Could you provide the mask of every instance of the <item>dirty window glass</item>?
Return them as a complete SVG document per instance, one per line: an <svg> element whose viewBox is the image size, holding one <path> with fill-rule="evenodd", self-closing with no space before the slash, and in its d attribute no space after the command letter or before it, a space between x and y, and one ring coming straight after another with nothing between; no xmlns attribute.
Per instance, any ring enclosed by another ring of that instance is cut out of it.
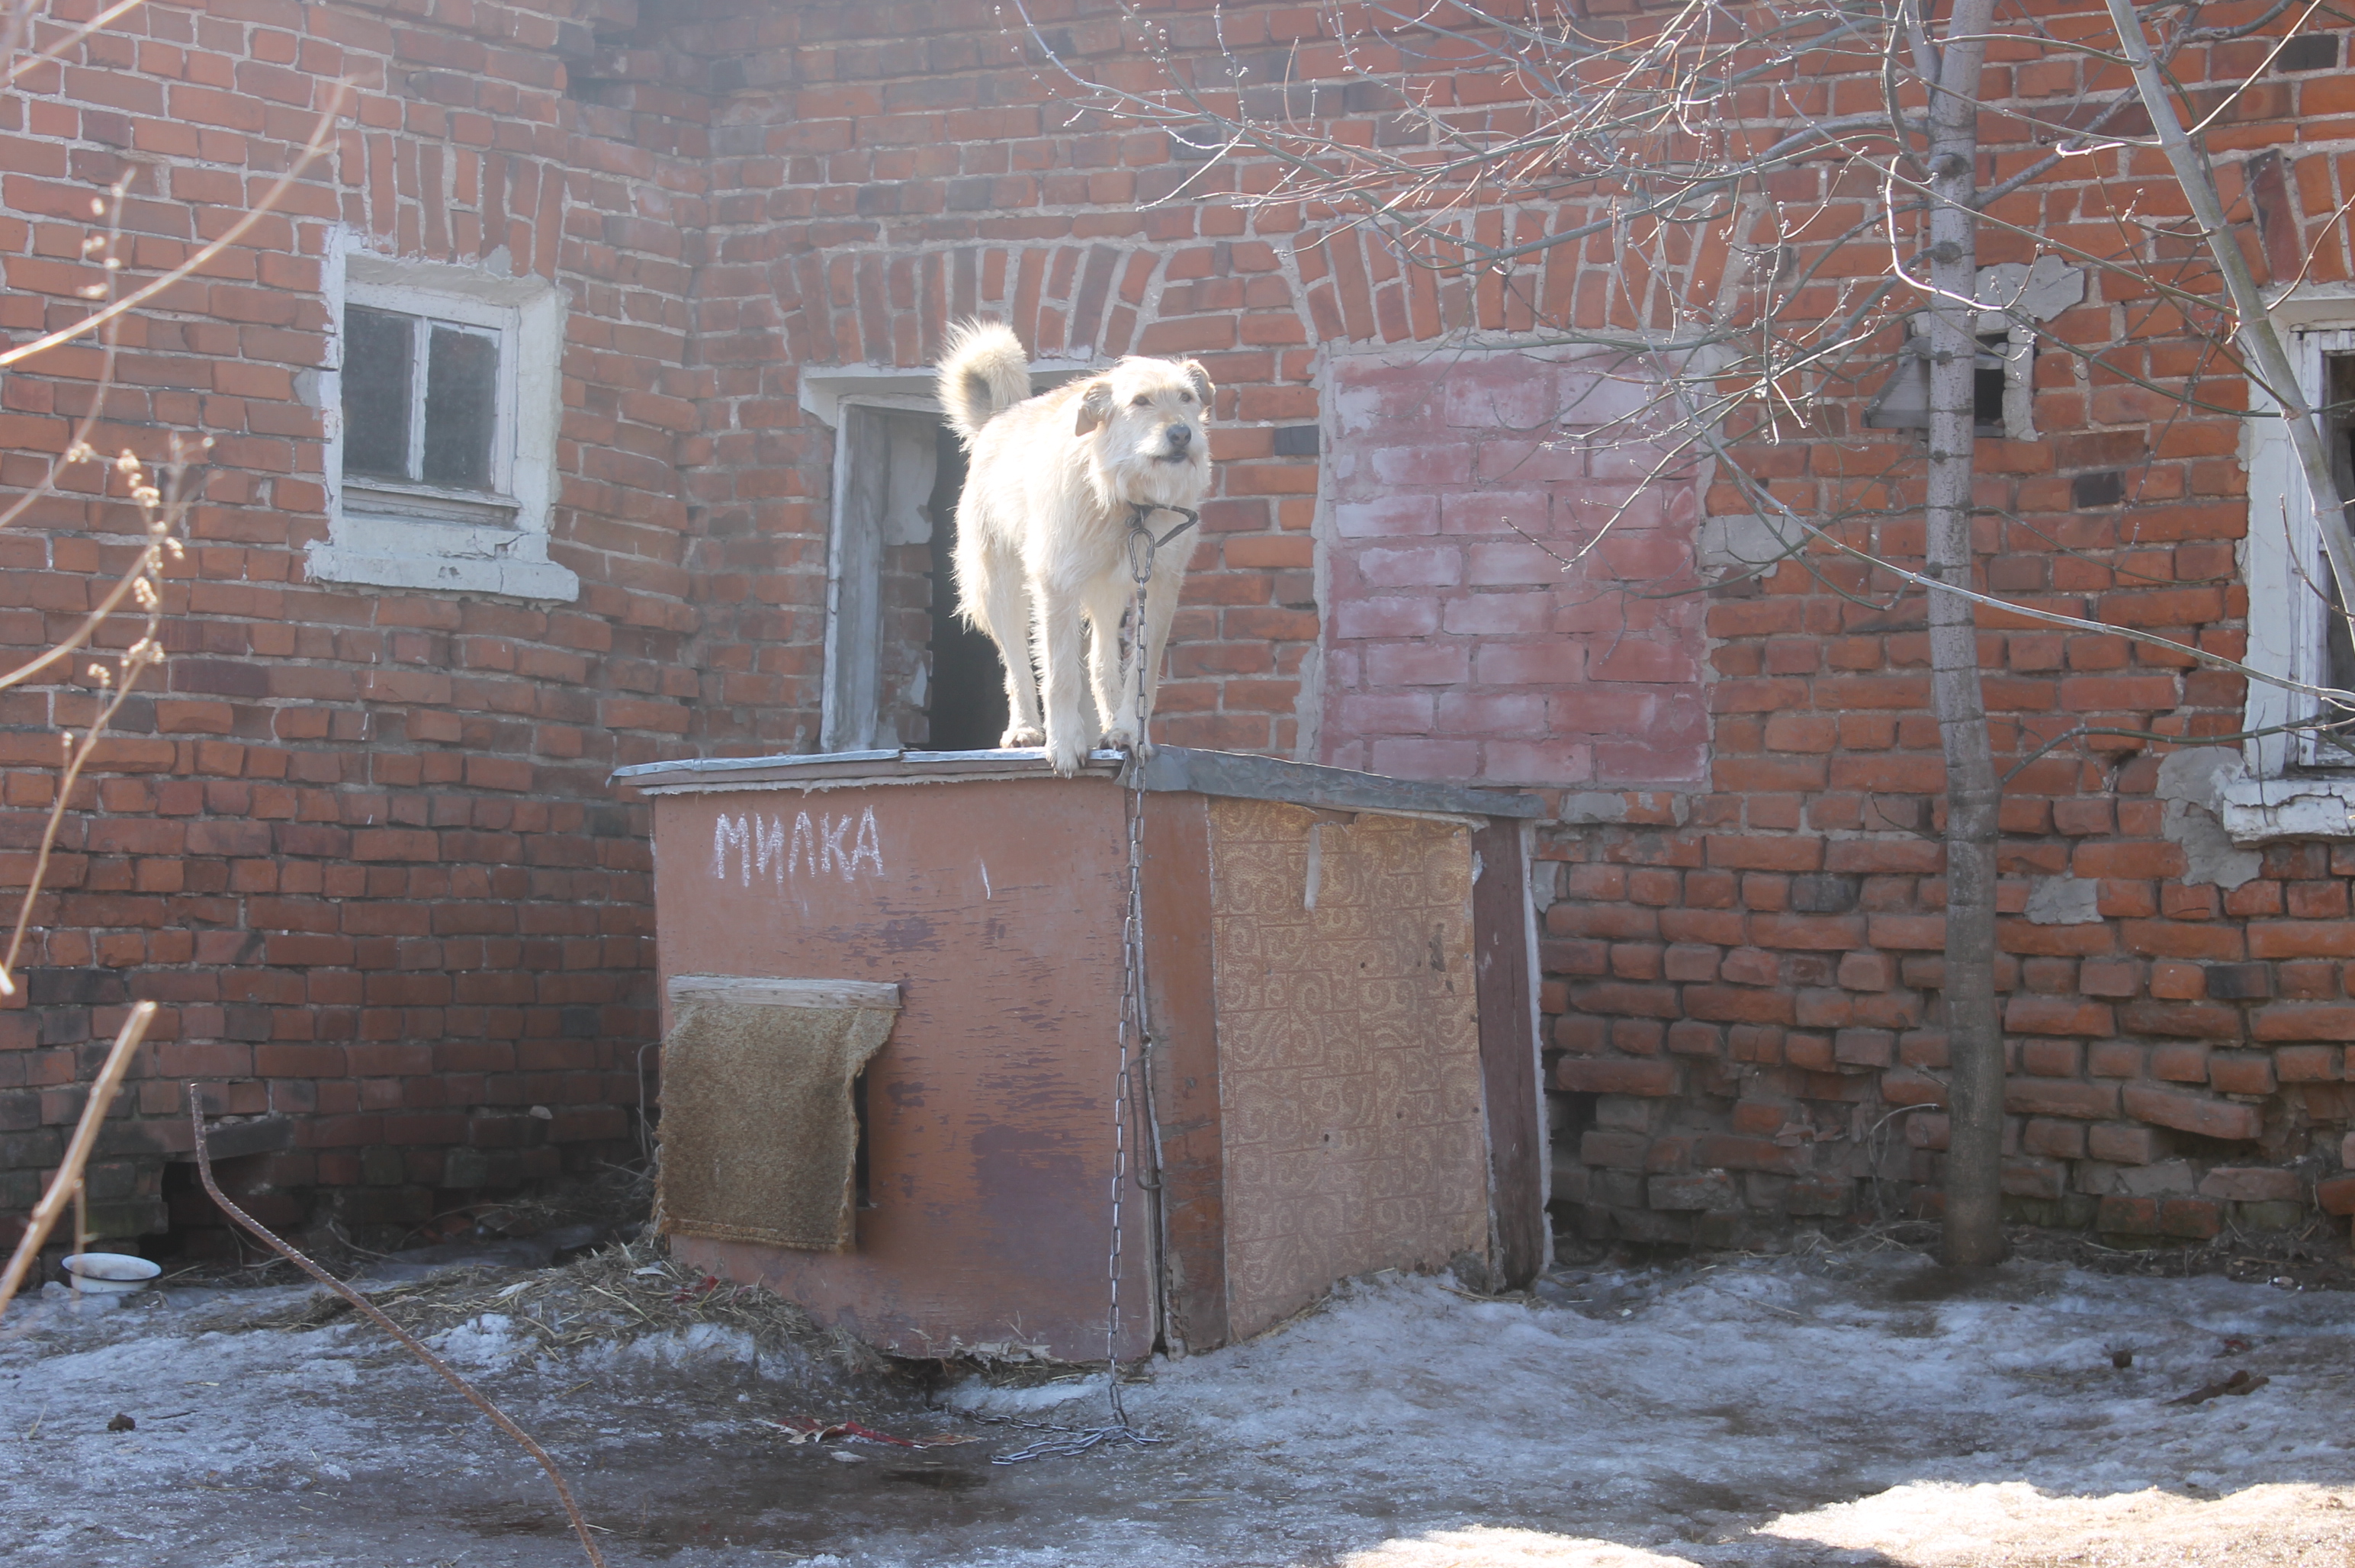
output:
<svg viewBox="0 0 2355 1568"><path fill-rule="evenodd" d="M2301 591L2318 594L2323 602L2320 617L2323 643L2318 670L2325 684L2343 689L2355 689L2355 638L2336 578L2318 539ZM2355 355L2333 354L2325 357L2328 404L2322 412L2328 431L2335 475L2342 496L2355 496ZM2344 711L2325 703L2318 715L2333 725L2316 735L2316 761L2342 767L2355 760L2355 731L2347 725Z"/></svg>
<svg viewBox="0 0 2355 1568"><path fill-rule="evenodd" d="M354 306L346 311L342 405L345 432L344 464L347 473L397 479L409 478L413 341L413 319L397 314Z"/></svg>
<svg viewBox="0 0 2355 1568"><path fill-rule="evenodd" d="M496 331L355 304L346 309L343 379L344 468L347 475L478 492L495 491L500 478L494 471L501 336Z"/></svg>
<svg viewBox="0 0 2355 1568"><path fill-rule="evenodd" d="M483 490L490 488L493 421L495 418L498 344L495 336L434 323L431 331L425 404L422 479L429 485Z"/></svg>

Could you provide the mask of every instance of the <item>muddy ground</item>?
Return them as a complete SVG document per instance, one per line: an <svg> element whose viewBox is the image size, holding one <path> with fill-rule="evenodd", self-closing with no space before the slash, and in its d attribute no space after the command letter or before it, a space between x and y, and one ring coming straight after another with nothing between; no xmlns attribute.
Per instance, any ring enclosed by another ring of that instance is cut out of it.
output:
<svg viewBox="0 0 2355 1568"><path fill-rule="evenodd" d="M982 1415L1081 1424L1103 1419L1103 1379L964 1378L928 1389L719 1321L604 1332L518 1288L516 1315L475 1311L435 1340L559 1458L614 1564L1264 1564L1271 1568L1674 1568L1679 1564L2328 1564L2355 1563L2355 1295L2302 1287L2296 1277L2108 1278L2056 1262L2014 1262L1991 1280L1961 1286L1902 1251L1555 1273L1529 1299L1482 1300L1434 1279L1375 1279L1254 1343L1149 1370L1124 1403L1156 1442L1007 1467L991 1463L1028 1435ZM529 1459L372 1327L311 1307L305 1289L167 1289L114 1312L85 1317L53 1300L19 1307L0 1346L0 1561L150 1568L408 1564L533 1565L585 1562ZM975 1441L922 1450L794 1439L786 1426L814 1416ZM2239 1372L2244 1392L2176 1403Z"/></svg>

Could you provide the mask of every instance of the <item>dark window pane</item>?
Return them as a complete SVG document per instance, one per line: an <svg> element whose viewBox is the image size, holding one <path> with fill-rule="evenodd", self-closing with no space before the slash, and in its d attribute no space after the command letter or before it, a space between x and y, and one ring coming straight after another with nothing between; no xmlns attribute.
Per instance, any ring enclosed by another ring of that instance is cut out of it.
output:
<svg viewBox="0 0 2355 1568"><path fill-rule="evenodd" d="M2308 566L2308 581L2293 584L2293 593L2316 592L2323 601L2323 684L2355 691L2355 636L2350 636L2349 618L2333 569L2318 543ZM2330 431L2334 475L2343 497L2355 494L2355 356L2335 354L2325 357L2328 403L2322 412ZM2350 726L2325 730L2319 737L2320 762L2344 767L2355 752L2355 715L2326 700L2318 705L2318 716L2326 725Z"/></svg>
<svg viewBox="0 0 2355 1568"><path fill-rule="evenodd" d="M342 403L345 431L344 464L346 473L398 479L410 478L409 464L413 318L353 305L346 309Z"/></svg>
<svg viewBox="0 0 2355 1568"><path fill-rule="evenodd" d="M2326 684L2343 689L2355 690L2355 635L2350 635L2349 618L2335 575L2327 555L2318 554L2312 572L2326 599ZM2355 433L2342 425L2337 432L2340 455L2355 455ZM2326 705L2325 718L2336 720L2349 718L2344 712ZM2346 410L2332 410L2333 423L2345 421ZM2340 484L2345 488L2348 470L2355 464L2341 466ZM2344 746L2350 738L2342 733L2339 740Z"/></svg>
<svg viewBox="0 0 2355 1568"><path fill-rule="evenodd" d="M438 325L432 326L429 353L422 477L427 484L482 491L491 488L491 451L496 397L497 340L491 336Z"/></svg>
<svg viewBox="0 0 2355 1568"><path fill-rule="evenodd" d="M2349 620L2329 561L2318 552L2312 575L2326 602L2324 635L2326 661L2324 684L2344 690L2355 690L2355 637L2350 636ZM2316 760L2328 765L2345 766L2355 751L2355 714L2326 699L2318 702L2317 716L2322 724L2316 736L2319 754Z"/></svg>
<svg viewBox="0 0 2355 1568"><path fill-rule="evenodd" d="M2007 335L1980 335L1980 352L1974 368L1974 422L1984 429L2000 430L2004 422L2003 398L2007 383L2007 370L2002 357L2009 342Z"/></svg>
<svg viewBox="0 0 2355 1568"><path fill-rule="evenodd" d="M1974 373L1974 422L1982 427L2002 428L2004 421L2004 398L2007 383L2004 368L1977 368Z"/></svg>
<svg viewBox="0 0 2355 1568"><path fill-rule="evenodd" d="M2326 630L2328 658L2327 684L2341 689L2355 690L2355 636L2350 635L2348 615L2340 602L2340 593L2327 558L2318 563L2316 576L2324 586L2328 605ZM2346 717L2334 709L2331 718Z"/></svg>

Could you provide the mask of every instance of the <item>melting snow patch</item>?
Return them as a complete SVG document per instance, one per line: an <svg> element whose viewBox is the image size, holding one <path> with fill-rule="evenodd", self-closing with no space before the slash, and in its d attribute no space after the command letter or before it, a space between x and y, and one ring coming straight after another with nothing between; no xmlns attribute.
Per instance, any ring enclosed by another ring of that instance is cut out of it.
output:
<svg viewBox="0 0 2355 1568"><path fill-rule="evenodd" d="M2113 1568L2347 1568L2355 1537L2355 1296L2198 1281L2101 1277L2024 1263L1957 1290L1913 1256L1848 1256L1547 1280L1543 1306L1468 1298L1429 1278L1364 1283L1258 1339L1154 1368L1123 1397L1159 1445L991 1470L980 1447L923 1456L783 1442L774 1417L852 1415L897 1433L964 1426L953 1418L861 1412L858 1380L778 1375L799 1362L717 1324L541 1358L521 1316L484 1313L435 1340L572 1469L592 1514L619 1521L690 1494L751 1499L734 1523L758 1537L778 1499L812 1487L836 1500L762 1539L685 1547L677 1563L733 1567L785 1547L852 1568L1122 1568L1142 1562L1276 1568L1806 1568L1860 1561L1922 1568L2095 1563ZM55 1322L26 1313L21 1337L0 1336L0 1437L27 1462L0 1469L0 1509L29 1531L9 1562L77 1568L126 1514L126 1495L181 1557L238 1568L341 1568L394 1561L486 1561L478 1528L452 1520L550 1518L536 1471L437 1381L364 1323L225 1334L218 1299ZM962 1383L946 1399L963 1415L1092 1426L1106 1411L1102 1373L1017 1389ZM2188 1406L2169 1403L2240 1371L2252 1391ZM508 1561L553 1566L571 1549L552 1533ZM986 1475L987 1508L934 1477ZM1007 1448L1007 1428L975 1427L992 1451ZM136 1430L105 1430L117 1410L137 1417Z"/></svg>
<svg viewBox="0 0 2355 1568"><path fill-rule="evenodd" d="M1520 1529L1475 1526L1467 1529L1434 1531L1409 1539L1396 1539L1343 1558L1343 1568L1697 1568L1691 1559L1597 1540L1574 1538Z"/></svg>
<svg viewBox="0 0 2355 1568"><path fill-rule="evenodd" d="M701 1364L744 1364L755 1360L758 1348L751 1335L741 1328L698 1322L682 1328L647 1335L623 1344L592 1349L584 1356L583 1360L611 1365L633 1362L662 1368L677 1369Z"/></svg>
<svg viewBox="0 0 2355 1568"><path fill-rule="evenodd" d="M530 1356L536 1346L529 1336L517 1333L512 1317L503 1314L485 1313L430 1338L425 1342L453 1366L465 1370L501 1371Z"/></svg>
<svg viewBox="0 0 2355 1568"><path fill-rule="evenodd" d="M943 1401L951 1408L970 1413L1030 1419L1060 1411L1065 1406L1085 1401L1101 1409L1107 1389L1106 1379L1100 1374L1024 1387L993 1387L977 1379L971 1379L948 1391Z"/></svg>

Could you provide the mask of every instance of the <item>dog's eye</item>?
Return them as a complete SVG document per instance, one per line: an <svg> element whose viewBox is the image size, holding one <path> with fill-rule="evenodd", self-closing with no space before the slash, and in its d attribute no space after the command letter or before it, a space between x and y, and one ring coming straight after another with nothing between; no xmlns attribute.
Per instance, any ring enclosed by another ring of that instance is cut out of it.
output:
<svg viewBox="0 0 2355 1568"><path fill-rule="evenodd" d="M1133 406L1139 407L1148 406L1150 400L1147 395L1139 395L1133 399Z"/></svg>
<svg viewBox="0 0 2355 1568"><path fill-rule="evenodd" d="M1180 392L1180 402L1191 404L1195 400L1189 392Z"/></svg>

